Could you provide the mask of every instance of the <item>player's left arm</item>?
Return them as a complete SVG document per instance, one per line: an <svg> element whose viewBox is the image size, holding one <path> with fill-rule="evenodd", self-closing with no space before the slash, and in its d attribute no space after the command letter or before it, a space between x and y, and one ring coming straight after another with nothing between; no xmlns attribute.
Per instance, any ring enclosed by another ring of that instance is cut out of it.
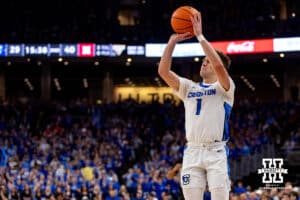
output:
<svg viewBox="0 0 300 200"><path fill-rule="evenodd" d="M204 37L202 31L202 22L201 13L199 12L196 14L192 16L191 19L193 25L194 33L201 45L205 54L209 60L217 76L217 78L222 87L227 91L230 89L230 78L228 73L223 64L221 59L218 55L214 48L212 46Z"/></svg>

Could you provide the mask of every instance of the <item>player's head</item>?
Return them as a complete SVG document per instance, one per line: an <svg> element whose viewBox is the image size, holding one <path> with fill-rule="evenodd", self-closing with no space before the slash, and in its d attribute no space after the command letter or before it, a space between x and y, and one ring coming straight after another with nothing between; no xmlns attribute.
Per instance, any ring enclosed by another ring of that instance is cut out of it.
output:
<svg viewBox="0 0 300 200"><path fill-rule="evenodd" d="M212 67L210 62L207 57L204 57L201 67L200 72L200 76L203 78L208 78L212 76L215 76L215 73ZM225 68L228 70L230 66L231 62L230 58L222 52L218 50L216 50L216 51L222 62Z"/></svg>

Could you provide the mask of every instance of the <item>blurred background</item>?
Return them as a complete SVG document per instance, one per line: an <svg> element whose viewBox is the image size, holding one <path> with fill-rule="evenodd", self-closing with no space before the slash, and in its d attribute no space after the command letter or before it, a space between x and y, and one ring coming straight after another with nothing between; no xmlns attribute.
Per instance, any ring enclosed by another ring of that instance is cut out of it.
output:
<svg viewBox="0 0 300 200"><path fill-rule="evenodd" d="M300 0L254 0L250 1L230 0L191 1L173 0L123 0L97 1L91 0L57 1L1 1L0 42L0 182L1 188L0 199L153 199L182 199L178 175L168 180L165 174L181 160L185 143L184 130L184 107L158 75L157 68L163 46L173 32L170 25L171 13L179 6L190 5L202 12L204 35L218 47L226 43L225 51L233 61L229 72L236 85L235 104L230 120L231 138L229 142L232 186L231 199L297 199L299 194L300 138L299 116L300 62ZM283 158L288 174L284 174L284 182L271 190L263 190L262 176L256 173L262 166L262 158ZM181 76L200 81L199 71L203 54L197 50L193 51L189 47L180 49L185 53L174 58L172 69ZM186 43L198 43L194 37ZM160 45L157 49L150 49L153 44ZM210 199L208 191L204 199Z"/></svg>

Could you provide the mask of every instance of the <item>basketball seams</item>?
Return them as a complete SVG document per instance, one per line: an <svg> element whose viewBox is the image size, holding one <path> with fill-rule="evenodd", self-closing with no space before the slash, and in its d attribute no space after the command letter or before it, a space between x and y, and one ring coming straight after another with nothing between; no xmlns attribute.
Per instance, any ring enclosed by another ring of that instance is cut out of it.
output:
<svg viewBox="0 0 300 200"><path fill-rule="evenodd" d="M182 20L187 22L191 22L191 20L189 20L182 18L172 16L174 17L171 17L178 20Z"/></svg>
<svg viewBox="0 0 300 200"><path fill-rule="evenodd" d="M191 15L193 15L192 11L191 13L190 10L184 7L181 8L181 9L186 12L187 12Z"/></svg>
<svg viewBox="0 0 300 200"><path fill-rule="evenodd" d="M191 28L193 26L186 26L188 27L180 28L174 28L177 30L182 30Z"/></svg>

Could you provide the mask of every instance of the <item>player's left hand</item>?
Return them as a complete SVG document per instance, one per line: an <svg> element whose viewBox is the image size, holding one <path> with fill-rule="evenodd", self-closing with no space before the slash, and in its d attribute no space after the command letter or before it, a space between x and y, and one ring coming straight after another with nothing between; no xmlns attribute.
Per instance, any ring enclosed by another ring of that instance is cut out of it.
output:
<svg viewBox="0 0 300 200"><path fill-rule="evenodd" d="M196 37L202 34L202 21L201 14L199 11L198 13L193 15L191 18L191 19L193 26L194 34Z"/></svg>
<svg viewBox="0 0 300 200"><path fill-rule="evenodd" d="M175 42L175 43L183 41L189 39L193 37L193 34L188 32L184 33L180 33L182 34L175 33L170 36L170 40Z"/></svg>

